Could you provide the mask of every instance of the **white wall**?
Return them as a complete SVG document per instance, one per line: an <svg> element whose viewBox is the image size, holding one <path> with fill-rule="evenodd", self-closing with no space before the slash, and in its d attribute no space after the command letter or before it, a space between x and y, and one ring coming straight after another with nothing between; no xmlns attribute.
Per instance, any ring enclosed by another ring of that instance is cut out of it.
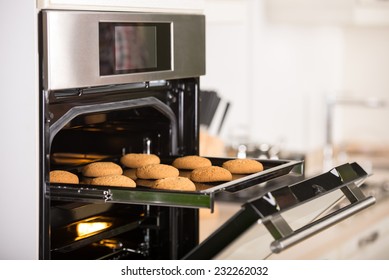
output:
<svg viewBox="0 0 389 280"><path fill-rule="evenodd" d="M250 100L248 97L251 85L250 78L251 59L250 52L250 22L248 17L249 7L244 1L225 0L227 1L206 1L205 9L206 19L206 75L201 78L201 89L216 90L224 100L232 102L232 106L226 122L226 127L222 130L224 138L229 138L233 127L235 134L241 132L243 127L247 128L250 122L249 115Z"/></svg>
<svg viewBox="0 0 389 280"><path fill-rule="evenodd" d="M251 133L254 139L273 143L282 140L286 149L296 151L305 151L314 149L322 145L325 138L324 124L325 104L326 94L341 87L342 69L343 39L341 31L337 27L323 26L319 27L305 26L292 26L262 23L261 30L255 38L255 49L261 51L253 53L253 83L253 93L251 94L252 118L259 121L254 122Z"/></svg>
<svg viewBox="0 0 389 280"><path fill-rule="evenodd" d="M351 142L368 143L372 145L389 145L389 126L387 123L389 116L389 26L378 26L374 27L360 26L345 28L344 34L345 38L344 65L344 90L356 99L365 100L371 98L376 98L386 103L386 107L373 108L358 106L339 106L337 109L338 117L340 124L334 136L335 140L339 142Z"/></svg>
<svg viewBox="0 0 389 280"><path fill-rule="evenodd" d="M387 78L389 71L389 27L369 26L352 26L338 19L334 22L327 20L316 22L302 20L301 22L273 21L269 20L264 0L205 0L205 12L207 19L207 74L202 80L202 89L212 88L225 98L231 101L233 106L221 136L228 145L233 139L234 131L245 129L248 141L276 143L282 141L286 150L308 152L322 148L326 138L325 123L326 101L327 97L347 95L366 96L368 92L375 96L388 98L389 83ZM343 142L349 137L355 138L355 131L363 123L369 125L371 132L367 138L388 139L389 131L382 128L382 117L388 118L388 109L378 113L373 110L352 112L353 119L345 113L346 108L336 108L334 138L335 142ZM356 115L360 116L357 122L353 121Z"/></svg>
<svg viewBox="0 0 389 280"><path fill-rule="evenodd" d="M214 88L225 98L232 102L232 109L222 136L227 142L231 140L235 132L244 128L247 134L248 141L273 143L282 141L287 149L300 151L315 147L324 141L323 104L325 100L324 95L340 87L342 70L342 34L339 28L324 26L316 27L300 25L296 26L269 23L266 19L265 9L261 0L232 1L208 0L205 6L205 11L207 18L207 75L202 80L202 89Z"/></svg>
<svg viewBox="0 0 389 280"><path fill-rule="evenodd" d="M0 106L0 129L1 133L0 146L0 179L0 259L38 259L38 236L39 214L38 201L39 197L38 184L38 112L39 108L37 90L37 55L35 1L24 0L22 1L0 1L0 33L1 37L0 52L1 59L0 68L1 89L0 94L1 99Z"/></svg>

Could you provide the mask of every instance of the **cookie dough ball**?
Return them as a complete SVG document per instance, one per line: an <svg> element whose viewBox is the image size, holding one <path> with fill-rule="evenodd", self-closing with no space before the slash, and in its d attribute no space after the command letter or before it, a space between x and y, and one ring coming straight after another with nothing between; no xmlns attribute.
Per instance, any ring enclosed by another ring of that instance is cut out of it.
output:
<svg viewBox="0 0 389 280"><path fill-rule="evenodd" d="M207 158L195 155L187 155L189 156L185 156L177 158L172 162L172 165L178 169L193 170L197 168L210 166L212 165L211 161Z"/></svg>
<svg viewBox="0 0 389 280"><path fill-rule="evenodd" d="M82 172L83 176L90 177L97 177L113 175L121 175L123 172L122 168L117 164L112 162L94 162L85 166L82 170Z"/></svg>
<svg viewBox="0 0 389 280"><path fill-rule="evenodd" d="M176 168L172 166L164 164L150 164L152 165L148 165L138 168L136 172L136 176L141 179L161 179L169 177L178 177L179 175L179 170Z"/></svg>
<svg viewBox="0 0 389 280"><path fill-rule="evenodd" d="M167 177L169 178L160 179L156 180L152 187L156 189L170 190L191 191L195 191L196 189L195 185L190 179L183 177Z"/></svg>
<svg viewBox="0 0 389 280"><path fill-rule="evenodd" d="M157 155L153 154L132 153L130 153L121 157L120 161L125 167L132 168L138 168L147 165L154 164L158 164L160 163L160 159Z"/></svg>
<svg viewBox="0 0 389 280"><path fill-rule="evenodd" d="M137 186L136 185L135 181L130 178L123 175L108 175L110 176L105 176L93 178L90 183L92 185L112 186L123 187L129 187L133 188Z"/></svg>
<svg viewBox="0 0 389 280"><path fill-rule="evenodd" d="M56 183L75 184L79 184L79 180L78 176L70 172L62 170L54 170L49 172L49 179L50 183Z"/></svg>
<svg viewBox="0 0 389 280"><path fill-rule="evenodd" d="M209 182L228 181L232 180L232 176L231 172L224 168L217 166L210 166L208 167L204 167L198 168L192 171L191 174L190 179L194 182L204 183Z"/></svg>
<svg viewBox="0 0 389 280"><path fill-rule="evenodd" d="M223 163L222 167L228 170L233 174L250 174L263 171L264 169L262 163L252 159L232 159L234 160L229 160Z"/></svg>

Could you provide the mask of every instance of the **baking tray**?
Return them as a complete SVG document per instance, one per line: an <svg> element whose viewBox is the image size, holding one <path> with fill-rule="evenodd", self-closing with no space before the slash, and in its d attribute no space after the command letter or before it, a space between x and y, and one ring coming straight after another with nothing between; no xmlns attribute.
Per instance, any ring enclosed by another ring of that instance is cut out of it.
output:
<svg viewBox="0 0 389 280"><path fill-rule="evenodd" d="M204 208L209 208L213 210L215 194L222 192L228 192L233 193L268 181L292 173L296 173L301 174L303 169L303 161L287 160L269 160L255 159L263 164L264 170L260 172L247 175L233 175L233 179L227 182L205 183L195 183L196 187L196 191L191 192L164 190L156 190L149 187L150 180L137 180L137 188L129 188L105 186L98 186L83 184L72 185L70 184L47 184L46 195L55 200L94 202L119 203L157 205L175 207ZM234 158L211 158L212 165L221 166L224 162ZM167 164L171 164L175 157L161 159L161 163ZM188 171L180 170L180 176L188 176Z"/></svg>

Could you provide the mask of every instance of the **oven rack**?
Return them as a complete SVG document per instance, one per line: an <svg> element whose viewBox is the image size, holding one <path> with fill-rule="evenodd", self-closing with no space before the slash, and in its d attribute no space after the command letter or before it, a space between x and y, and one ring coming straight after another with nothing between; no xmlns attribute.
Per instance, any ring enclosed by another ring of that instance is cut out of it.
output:
<svg viewBox="0 0 389 280"><path fill-rule="evenodd" d="M161 190L155 190L142 183L146 180L138 180L136 188L129 188L105 186L98 186L83 184L76 184L78 185L53 183L47 185L46 194L50 199L54 200L115 203L168 206L173 207L204 208L209 208L213 212L215 196L216 194L224 191L229 192L236 192L253 186L258 185L291 173L301 175L303 172L303 162L292 160L258 160L264 165L264 170L257 173L246 175L234 175L232 181L219 183L199 184L195 183L197 190L192 192ZM220 166L226 161L233 158L209 158L214 166ZM170 164L175 157L161 159L162 163Z"/></svg>

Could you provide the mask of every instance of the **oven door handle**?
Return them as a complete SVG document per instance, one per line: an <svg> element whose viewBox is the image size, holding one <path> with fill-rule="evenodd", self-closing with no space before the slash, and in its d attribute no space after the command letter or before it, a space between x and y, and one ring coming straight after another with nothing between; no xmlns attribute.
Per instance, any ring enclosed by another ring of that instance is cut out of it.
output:
<svg viewBox="0 0 389 280"><path fill-rule="evenodd" d="M358 200L319 219L294 231L290 232L285 236L278 239L272 242L270 246L272 253L279 253L288 248L328 228L370 206L375 203L375 198L370 196L359 200ZM279 215L266 222L264 222L268 228L276 228L281 229L290 228L283 219Z"/></svg>
<svg viewBox="0 0 389 280"><path fill-rule="evenodd" d="M375 203L375 198L370 196L366 197L357 184L361 184L361 179L368 175L357 163L340 165L326 173L291 186L279 189L269 193L258 200L253 200L250 204L257 212L261 217L261 221L275 240L271 243L270 248L273 253L279 253L288 248L351 216ZM323 196L337 189L340 189L348 200L350 204L327 215L311 222L296 230L292 229L282 216L283 211L291 209L311 200Z"/></svg>

